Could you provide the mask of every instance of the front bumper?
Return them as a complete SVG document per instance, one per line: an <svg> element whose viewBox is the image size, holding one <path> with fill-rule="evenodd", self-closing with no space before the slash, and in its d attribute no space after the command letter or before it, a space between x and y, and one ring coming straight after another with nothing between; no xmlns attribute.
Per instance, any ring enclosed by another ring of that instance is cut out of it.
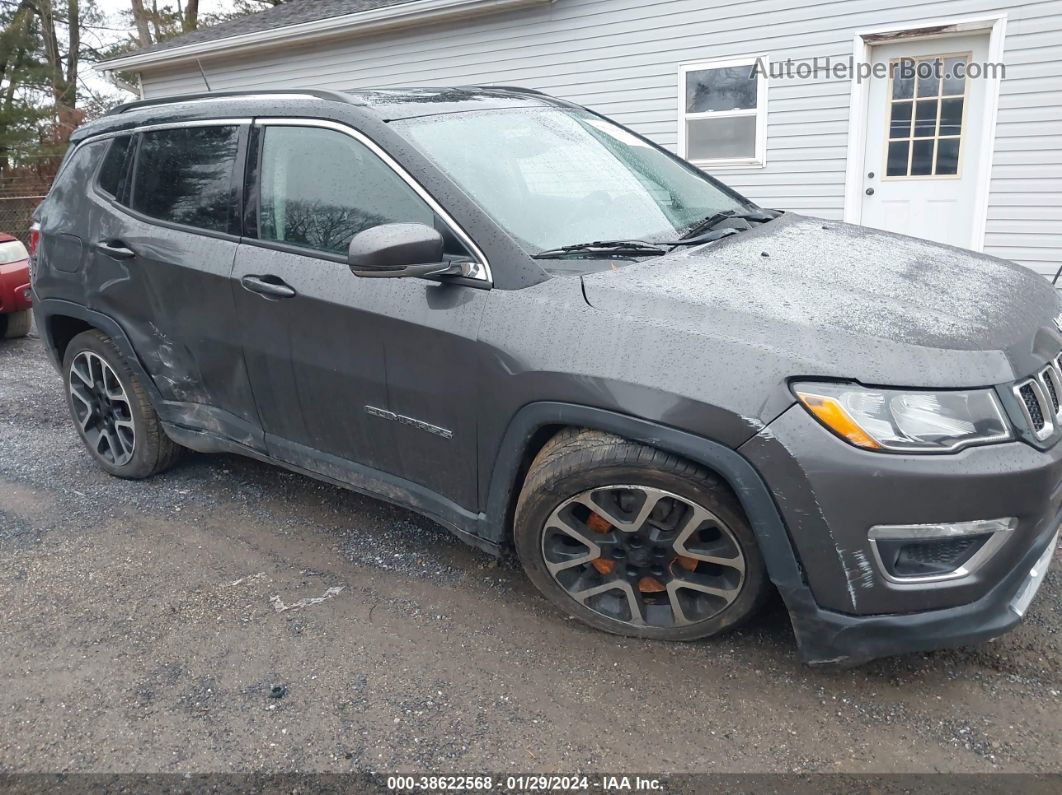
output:
<svg viewBox="0 0 1062 795"><path fill-rule="evenodd" d="M979 600L966 605L917 613L855 617L823 610L810 599L789 603L794 629L803 659L812 664L854 665L884 656L976 644L1004 634L1021 622L1026 609L1038 590L1057 547L1058 531L1054 536L1029 549L1019 565Z"/></svg>
<svg viewBox="0 0 1062 795"><path fill-rule="evenodd" d="M880 656L979 642L1006 632L1022 619L1014 605L1030 581L1032 569L1056 536L1062 517L1062 444L1043 451L1021 442L969 449L953 455L897 455L862 451L834 437L796 405L740 449L772 490L800 568L801 581L778 584L791 614L803 657L810 662L860 662ZM870 545L867 532L875 525L949 523L1016 516L1018 525L993 555L967 577L937 582L897 583L885 577Z"/></svg>

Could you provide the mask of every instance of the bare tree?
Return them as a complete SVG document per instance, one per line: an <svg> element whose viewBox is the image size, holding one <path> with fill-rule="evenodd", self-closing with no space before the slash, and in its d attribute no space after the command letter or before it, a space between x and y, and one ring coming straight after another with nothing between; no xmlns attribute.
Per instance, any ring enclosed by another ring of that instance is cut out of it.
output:
<svg viewBox="0 0 1062 795"><path fill-rule="evenodd" d="M182 19L182 32L189 32L198 30L199 0L187 0Z"/></svg>
<svg viewBox="0 0 1062 795"><path fill-rule="evenodd" d="M138 44L142 47L149 47L152 43L152 39L149 24L148 13L144 6L143 0L131 0L132 12L137 31Z"/></svg>
<svg viewBox="0 0 1062 795"><path fill-rule="evenodd" d="M31 5L37 16L57 117L62 127L76 125L76 120L73 115L77 102L77 78L80 61L80 17L79 0L67 0L67 15L65 19L57 16L53 0L32 0ZM60 31L65 28L65 49L60 42Z"/></svg>

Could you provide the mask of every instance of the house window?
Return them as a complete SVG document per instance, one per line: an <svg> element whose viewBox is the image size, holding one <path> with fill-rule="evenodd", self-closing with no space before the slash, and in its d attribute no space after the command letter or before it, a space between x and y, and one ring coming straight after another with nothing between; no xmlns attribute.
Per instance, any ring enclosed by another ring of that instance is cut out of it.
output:
<svg viewBox="0 0 1062 795"><path fill-rule="evenodd" d="M680 121L679 130L679 155L699 166L764 166L766 158L767 78L766 58L761 58L762 69L756 70L757 58L687 64L679 67Z"/></svg>

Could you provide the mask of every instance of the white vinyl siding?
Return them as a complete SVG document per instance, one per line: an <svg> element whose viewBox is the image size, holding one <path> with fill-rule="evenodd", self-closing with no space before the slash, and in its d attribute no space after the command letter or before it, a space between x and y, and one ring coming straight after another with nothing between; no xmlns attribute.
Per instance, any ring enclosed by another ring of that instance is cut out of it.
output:
<svg viewBox="0 0 1062 795"><path fill-rule="evenodd" d="M1001 91L984 250L1052 275L1062 260L1062 62L1055 56L1062 45L1062 1L1029 2L988 0L844 0L723 0L560 0L548 5L367 37L289 46L238 57L204 57L202 63L214 90L309 87L326 88L492 84L532 87L593 108L675 150L678 142L678 65L685 63L734 60L767 53L771 62L851 57L856 31L938 19L1007 13L1005 56L1008 72ZM765 167L719 170L720 179L762 204L835 219L843 217L850 92L850 81L832 79L770 81ZM202 91L205 87L195 63L143 72L146 97Z"/></svg>

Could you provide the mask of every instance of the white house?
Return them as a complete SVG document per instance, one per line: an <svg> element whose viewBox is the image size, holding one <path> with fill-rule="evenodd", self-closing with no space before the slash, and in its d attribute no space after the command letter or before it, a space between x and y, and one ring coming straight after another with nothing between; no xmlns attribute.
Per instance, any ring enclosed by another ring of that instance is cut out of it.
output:
<svg viewBox="0 0 1062 795"><path fill-rule="evenodd" d="M533 88L594 108L687 157L762 205L877 226L992 253L1053 276L1062 262L1062 0L456 0L291 0L274 9L199 32L102 64L103 71L137 74L144 97L231 90L296 87L331 88L497 84Z"/></svg>

